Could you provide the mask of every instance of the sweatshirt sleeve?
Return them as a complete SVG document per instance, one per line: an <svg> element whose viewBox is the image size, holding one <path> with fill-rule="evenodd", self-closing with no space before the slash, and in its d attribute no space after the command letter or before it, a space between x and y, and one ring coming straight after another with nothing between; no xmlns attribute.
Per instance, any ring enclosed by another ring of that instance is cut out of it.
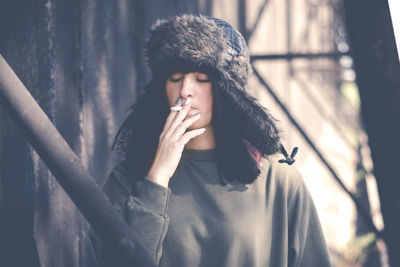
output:
<svg viewBox="0 0 400 267"><path fill-rule="evenodd" d="M117 211L119 211L153 258L158 265L162 252L162 245L168 228L169 220L167 213L167 208L171 189L160 186L145 177L140 181L130 182L128 176L124 169L120 167L116 167L111 173L104 187L104 191L114 206ZM95 236L93 230L90 233L97 260L101 266L113 266L113 263L117 262L110 251L112 251Z"/></svg>
<svg viewBox="0 0 400 267"><path fill-rule="evenodd" d="M302 178L296 170L293 178L295 181L288 201L289 221L289 245L288 250L289 266L298 267L316 266L323 267L329 267L331 266L323 233L320 224L317 212L310 194L306 187Z"/></svg>

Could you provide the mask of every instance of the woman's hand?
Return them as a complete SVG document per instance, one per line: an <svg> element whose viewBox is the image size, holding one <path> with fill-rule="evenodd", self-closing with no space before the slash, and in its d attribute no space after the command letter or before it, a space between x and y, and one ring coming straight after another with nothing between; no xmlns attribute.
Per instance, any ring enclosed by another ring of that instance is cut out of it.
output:
<svg viewBox="0 0 400 267"><path fill-rule="evenodd" d="M190 96L182 106L180 97L174 107L182 107L180 110L172 110L167 118L164 128L159 138L159 142L154 161L147 175L149 179L167 188L170 179L174 173L179 163L185 145L193 138L205 132L205 128L196 129L186 132L187 128L200 118L200 113L185 119L191 107Z"/></svg>

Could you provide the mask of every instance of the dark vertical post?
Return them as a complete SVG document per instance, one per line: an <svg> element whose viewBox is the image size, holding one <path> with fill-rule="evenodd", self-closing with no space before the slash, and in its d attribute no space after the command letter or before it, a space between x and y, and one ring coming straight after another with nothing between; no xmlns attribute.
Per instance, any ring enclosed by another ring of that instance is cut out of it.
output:
<svg viewBox="0 0 400 267"><path fill-rule="evenodd" d="M248 39L248 33L246 23L247 10L246 5L246 0L238 0L238 14L239 26L239 30L243 36L247 43Z"/></svg>
<svg viewBox="0 0 400 267"><path fill-rule="evenodd" d="M393 29L387 0L376 1L368 0L345 0L344 3L347 25L352 51L361 101L361 109L362 117L368 136L374 168L374 172L377 182L385 228L384 237L387 246L391 267L400 266L400 173L398 169L399 163L400 139L400 125L399 121L400 107L400 65L396 48Z"/></svg>

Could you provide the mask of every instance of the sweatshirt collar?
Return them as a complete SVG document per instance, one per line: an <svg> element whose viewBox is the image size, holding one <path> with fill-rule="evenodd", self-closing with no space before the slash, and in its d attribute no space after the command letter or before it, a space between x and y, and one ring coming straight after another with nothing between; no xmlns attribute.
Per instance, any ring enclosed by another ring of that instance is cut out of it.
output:
<svg viewBox="0 0 400 267"><path fill-rule="evenodd" d="M216 150L215 148L211 149L201 150L185 148L184 149L182 153L182 157L183 159L196 160L212 160L216 159Z"/></svg>

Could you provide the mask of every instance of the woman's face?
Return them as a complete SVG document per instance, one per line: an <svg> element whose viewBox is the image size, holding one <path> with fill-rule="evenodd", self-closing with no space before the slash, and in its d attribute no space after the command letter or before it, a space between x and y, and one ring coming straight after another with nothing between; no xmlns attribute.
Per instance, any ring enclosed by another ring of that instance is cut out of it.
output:
<svg viewBox="0 0 400 267"><path fill-rule="evenodd" d="M168 76L166 82L166 93L170 106L174 106L180 96L182 99L182 104L190 96L192 105L188 115L188 117L200 112L200 119L199 119L187 129L194 129L211 126L212 116L213 95L212 92L212 83L207 74L199 72L193 72L185 73L177 72Z"/></svg>

